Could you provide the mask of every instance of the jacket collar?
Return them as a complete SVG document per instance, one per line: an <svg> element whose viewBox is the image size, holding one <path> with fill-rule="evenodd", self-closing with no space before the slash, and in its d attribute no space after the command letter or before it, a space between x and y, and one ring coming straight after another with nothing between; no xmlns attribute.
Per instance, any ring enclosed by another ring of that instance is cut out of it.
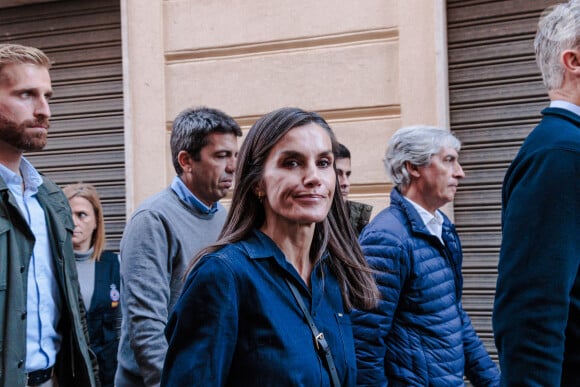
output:
<svg viewBox="0 0 580 387"><path fill-rule="evenodd" d="M580 116L571 111L570 110L558 107L548 107L543 109L541 113L545 116L556 116L560 117L569 121L578 127L580 127Z"/></svg>
<svg viewBox="0 0 580 387"><path fill-rule="evenodd" d="M66 198L60 189L56 184L50 183L43 177L44 183L38 189L37 198L45 213L46 218L49 223L48 228L51 234L50 236L56 244L57 252L53 251L61 260L64 258L62 253L66 247L65 244L69 235L73 234L74 226Z"/></svg>
<svg viewBox="0 0 580 387"><path fill-rule="evenodd" d="M399 188L394 188L391 192L390 196L391 200L391 205L400 209L404 213L406 217L409 221L411 225L412 232L415 233L424 234L432 236L432 235L426 227L420 215L414 207L405 199L398 189ZM444 226L446 219L444 216Z"/></svg>
<svg viewBox="0 0 580 387"><path fill-rule="evenodd" d="M432 235L425 225L423 220L417 211L403 196L397 188L394 188L391 192L390 196L391 200L391 205L399 209L403 212L410 223L412 232L414 233L426 235L434 238L438 240L436 236ZM455 236L455 226L443 212L438 212L443 216L442 234L442 238L445 242L445 244L453 243L457 243Z"/></svg>

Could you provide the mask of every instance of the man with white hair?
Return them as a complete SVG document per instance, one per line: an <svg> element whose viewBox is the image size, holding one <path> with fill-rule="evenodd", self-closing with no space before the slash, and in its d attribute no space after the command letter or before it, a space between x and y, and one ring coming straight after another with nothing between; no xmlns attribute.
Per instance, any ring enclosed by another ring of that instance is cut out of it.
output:
<svg viewBox="0 0 580 387"><path fill-rule="evenodd" d="M351 316L355 341L358 373L357 384L363 386L464 386L464 375L476 386L499 386L499 374L472 325L469 317L462 306L462 253L460 241L453 224L440 210L442 206L453 201L459 182L465 175L458 161L460 141L446 130L425 126L400 128L390 139L385 158L386 169L395 186L390 195L390 206L377 215L364 229L358 239L369 265L376 271L376 279L381 295L377 308L371 312L354 311Z"/></svg>
<svg viewBox="0 0 580 387"><path fill-rule="evenodd" d="M551 100L550 106L542 111L543 117L540 123L527 137L505 175L502 192L502 242L498 270L498 278L493 317L493 325L502 373L502 386L580 386L580 1L571 1L548 9L539 22L535 42L536 58Z"/></svg>

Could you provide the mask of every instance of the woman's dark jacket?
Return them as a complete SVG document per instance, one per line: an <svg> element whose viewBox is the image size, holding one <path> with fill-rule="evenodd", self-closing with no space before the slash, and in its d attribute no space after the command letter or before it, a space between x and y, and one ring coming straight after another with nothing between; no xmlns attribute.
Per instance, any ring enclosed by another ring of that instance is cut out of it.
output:
<svg viewBox="0 0 580 387"><path fill-rule="evenodd" d="M359 239L364 253L371 267L377 270L376 278L382 298L375 311L366 313L354 310L352 317L356 348L359 386L464 386L464 374L476 386L499 386L499 373L476 333L467 314L461 305L462 279L462 254L460 242L454 226L444 214L442 238L445 244L427 230L420 216L411 204L402 197L398 190L394 189L391 194L391 206L380 213L363 231Z"/></svg>
<svg viewBox="0 0 580 387"><path fill-rule="evenodd" d="M121 312L119 301L120 278L119 269L119 262L117 254L105 251L99 261L95 262L95 287L87 317L91 349L96 354L99 366L99 377L103 387L113 387L114 379L117 366L117 352L120 338Z"/></svg>

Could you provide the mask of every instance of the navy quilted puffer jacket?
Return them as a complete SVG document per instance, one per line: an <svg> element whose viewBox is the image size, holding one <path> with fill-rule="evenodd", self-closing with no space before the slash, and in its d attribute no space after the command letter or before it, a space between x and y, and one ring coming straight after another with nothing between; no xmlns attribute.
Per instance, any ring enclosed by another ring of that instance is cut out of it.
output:
<svg viewBox="0 0 580 387"><path fill-rule="evenodd" d="M443 234L444 245L427 230L420 216L409 202L404 199L398 190L394 189L391 194L391 206L380 213L363 231L359 239L364 253L371 267L377 271L376 278L381 294L381 300L376 310L370 312L352 311L352 319L355 338L358 372L358 386L464 386L463 375L467 376L474 386L499 386L499 371L489 356L461 305L462 277L461 271L462 259L461 245L453 224L444 215Z"/></svg>

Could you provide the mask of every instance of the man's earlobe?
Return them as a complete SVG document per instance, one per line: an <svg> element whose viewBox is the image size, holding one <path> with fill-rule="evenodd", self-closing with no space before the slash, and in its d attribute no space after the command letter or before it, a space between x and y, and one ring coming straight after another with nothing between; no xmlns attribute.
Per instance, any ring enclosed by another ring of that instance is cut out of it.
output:
<svg viewBox="0 0 580 387"><path fill-rule="evenodd" d="M405 164L407 170L409 174L415 177L417 177L421 174L419 174L418 166L411 163L407 161Z"/></svg>
<svg viewBox="0 0 580 387"><path fill-rule="evenodd" d="M562 59L563 65L566 69L568 71L575 74L580 75L580 50L572 49L566 50L562 53Z"/></svg>
<svg viewBox="0 0 580 387"><path fill-rule="evenodd" d="M188 169L191 161L191 155L186 151L183 150L179 152L177 156L177 160L182 169L185 171Z"/></svg>

